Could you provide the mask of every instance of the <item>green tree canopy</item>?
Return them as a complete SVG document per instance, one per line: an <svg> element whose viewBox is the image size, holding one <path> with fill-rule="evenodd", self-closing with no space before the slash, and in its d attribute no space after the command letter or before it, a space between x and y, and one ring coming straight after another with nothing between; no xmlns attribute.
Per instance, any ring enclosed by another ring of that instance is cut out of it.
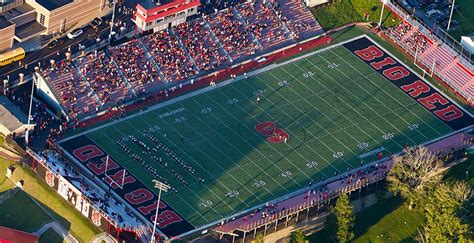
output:
<svg viewBox="0 0 474 243"><path fill-rule="evenodd" d="M391 169L387 178L389 191L390 191L396 195L400 194L402 197L410 202L409 206L410 210L414 204L423 204L423 199L425 199L427 194L432 190L433 186L440 181L440 177L438 173L438 170L442 163L425 147L419 147L417 148L411 148L405 149L403 155L395 158L393 167Z"/></svg>
<svg viewBox="0 0 474 243"><path fill-rule="evenodd" d="M353 212L353 208L349 200L349 196L347 194L343 194L339 196L334 207L332 209L332 213L334 213L336 217L337 227L338 227L336 235L338 242L347 242L354 238L353 230L355 218Z"/></svg>
<svg viewBox="0 0 474 243"><path fill-rule="evenodd" d="M297 230L293 232L292 231L290 238L290 243L303 243L307 242L306 238L302 231L301 230Z"/></svg>

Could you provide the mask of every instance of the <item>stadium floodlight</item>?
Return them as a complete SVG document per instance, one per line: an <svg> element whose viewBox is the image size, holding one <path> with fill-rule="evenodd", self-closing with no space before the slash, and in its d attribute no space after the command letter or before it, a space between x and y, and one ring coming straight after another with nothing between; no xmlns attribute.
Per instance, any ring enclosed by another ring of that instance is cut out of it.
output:
<svg viewBox="0 0 474 243"><path fill-rule="evenodd" d="M157 204L156 212L155 215L154 224L151 241L153 243L155 242L155 234L157 223L158 213L160 202L161 196L161 192L163 191L167 192L170 187L164 183L161 182L157 180L153 180L153 181L155 184L155 188L159 189Z"/></svg>

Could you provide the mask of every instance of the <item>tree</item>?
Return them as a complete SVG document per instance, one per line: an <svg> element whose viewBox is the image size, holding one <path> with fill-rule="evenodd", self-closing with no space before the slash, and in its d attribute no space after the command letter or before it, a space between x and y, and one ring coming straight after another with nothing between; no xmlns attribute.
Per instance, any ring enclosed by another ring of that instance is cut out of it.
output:
<svg viewBox="0 0 474 243"><path fill-rule="evenodd" d="M429 241L430 242L451 242L455 241L460 242L468 242L471 237L468 224L464 223L463 220L462 215L464 215L465 206L472 195L470 186L466 183L462 182L458 182L453 184L447 184L443 183L438 186L431 195L425 208L425 212L426 222L419 234L418 241L423 242ZM422 241L419 239L425 239Z"/></svg>
<svg viewBox="0 0 474 243"><path fill-rule="evenodd" d="M409 209L411 210L414 204L423 204L422 201L431 190L436 183L440 181L440 177L438 173L438 170L442 163L425 147L420 147L416 148L408 148L404 150L404 155L394 158L394 164L387 177L389 191L390 191L396 195L400 194L405 199L409 201Z"/></svg>
<svg viewBox="0 0 474 243"><path fill-rule="evenodd" d="M347 242L354 238L353 228L355 219L353 212L353 208L350 202L347 194L343 194L339 196L334 207L332 209L332 213L334 213L336 217L337 227L337 231L336 235L339 242Z"/></svg>
<svg viewBox="0 0 474 243"><path fill-rule="evenodd" d="M255 239L255 243L264 243L264 238L263 234L260 233L256 235Z"/></svg>
<svg viewBox="0 0 474 243"><path fill-rule="evenodd" d="M303 243L307 242L306 238L302 231L301 230L297 230L293 232L292 231L290 238L290 243Z"/></svg>

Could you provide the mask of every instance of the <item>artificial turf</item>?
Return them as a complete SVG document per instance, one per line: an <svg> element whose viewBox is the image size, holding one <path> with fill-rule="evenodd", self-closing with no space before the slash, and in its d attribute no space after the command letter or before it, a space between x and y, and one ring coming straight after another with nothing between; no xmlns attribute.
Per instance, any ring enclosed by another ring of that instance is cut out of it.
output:
<svg viewBox="0 0 474 243"><path fill-rule="evenodd" d="M153 189L152 179L157 179L117 145L117 141L122 141L130 149L159 171L159 175L176 189L177 193L169 192L164 194L164 200L195 226L207 224L306 187L311 182L317 182L369 162L376 160L376 155L361 156L366 153L382 148L384 156L401 151L404 146L420 144L451 132L450 128L341 45L261 72L255 75L203 92L190 98L182 97L174 103L136 115L110 125L91 130L85 134L109 154L112 158L147 185ZM151 133L195 170L195 174L191 174L159 150L155 155L166 161L166 167L142 152L142 148L130 140L129 134L153 148L153 143L144 136L144 132ZM287 143L272 144L254 129L257 123L270 120L290 135ZM188 187L175 178L176 172L188 182Z"/></svg>

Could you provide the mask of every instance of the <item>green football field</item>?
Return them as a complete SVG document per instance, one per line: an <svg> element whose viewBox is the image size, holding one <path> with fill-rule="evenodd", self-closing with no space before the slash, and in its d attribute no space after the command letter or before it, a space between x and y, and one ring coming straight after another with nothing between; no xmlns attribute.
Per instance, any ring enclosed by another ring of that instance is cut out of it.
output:
<svg viewBox="0 0 474 243"><path fill-rule="evenodd" d="M169 191L162 198L196 227L204 225L283 196L314 183L376 160L378 151L382 151L384 157L399 152L407 145L417 145L453 131L449 127L344 47L339 46L259 72L246 78L209 87L207 91L181 97L175 102L90 131L85 134L104 150L116 161L152 189L152 179L165 179L177 192ZM150 148L157 147L145 134L150 134L167 147L188 166L192 167L193 173L160 150L143 153L144 147L131 140L130 134ZM267 138L276 135L257 132L256 125L267 120L290 136L286 142L272 143ZM139 156L152 168L156 168L158 178L133 159L132 154ZM186 184L177 179L175 175L181 175ZM129 152L118 146L120 140ZM162 158L162 164L155 158Z"/></svg>

